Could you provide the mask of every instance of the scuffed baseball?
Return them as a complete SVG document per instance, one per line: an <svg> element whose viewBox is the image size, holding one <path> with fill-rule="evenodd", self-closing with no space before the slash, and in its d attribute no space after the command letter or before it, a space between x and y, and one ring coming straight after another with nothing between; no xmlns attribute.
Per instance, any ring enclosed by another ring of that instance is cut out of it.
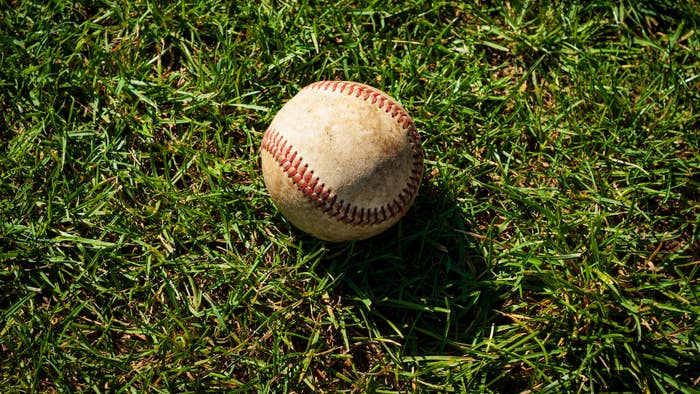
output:
<svg viewBox="0 0 700 394"><path fill-rule="evenodd" d="M306 86L279 110L263 137L260 150L264 182L271 197L284 216L298 228L320 239L335 242L366 239L391 227L405 214L415 199L421 180L423 168L423 155L419 136L413 122L405 110L385 93L367 85L342 81L322 81Z"/></svg>

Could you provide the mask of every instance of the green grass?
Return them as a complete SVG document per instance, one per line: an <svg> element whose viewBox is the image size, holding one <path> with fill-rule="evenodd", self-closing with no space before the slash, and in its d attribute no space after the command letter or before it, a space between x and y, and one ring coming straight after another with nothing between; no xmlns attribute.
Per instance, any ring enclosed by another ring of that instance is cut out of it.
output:
<svg viewBox="0 0 700 394"><path fill-rule="evenodd" d="M700 5L694 1L488 2L340 2L334 6L312 2L84 2L0 2L0 385L5 392L186 392L190 391L331 392L700 392L700 31ZM276 111L305 84L324 79L343 79L372 84L400 100L418 124L426 156L426 170L419 197L408 215L395 227L369 241L329 245L296 231L278 212L265 192L258 161L258 143Z"/></svg>

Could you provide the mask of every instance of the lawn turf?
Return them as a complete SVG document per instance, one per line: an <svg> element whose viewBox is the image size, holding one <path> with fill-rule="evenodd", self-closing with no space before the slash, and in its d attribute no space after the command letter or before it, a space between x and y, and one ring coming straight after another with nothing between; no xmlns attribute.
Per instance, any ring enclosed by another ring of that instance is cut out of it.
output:
<svg viewBox="0 0 700 394"><path fill-rule="evenodd" d="M53 2L0 1L0 387L6 392L209 392L522 392L700 392L700 131L700 6L694 1L566 1L454 2L418 0L406 2L231 2L198 0ZM424 143L426 166L419 198L401 223L371 240L345 244L326 244L294 230L269 200L260 173L258 150L262 134L277 110L304 85L324 78L373 84L399 100L414 118Z"/></svg>

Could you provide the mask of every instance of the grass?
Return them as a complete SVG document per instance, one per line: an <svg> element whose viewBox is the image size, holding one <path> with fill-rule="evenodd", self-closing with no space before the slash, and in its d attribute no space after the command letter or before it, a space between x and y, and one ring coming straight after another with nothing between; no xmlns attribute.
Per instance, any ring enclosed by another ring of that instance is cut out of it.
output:
<svg viewBox="0 0 700 394"><path fill-rule="evenodd" d="M700 5L693 1L504 2L341 2L332 6L310 2L73 2L55 0L48 2L0 1L0 384L8 392L189 392L193 391L326 392L700 392L700 133ZM423 185L413 209L398 225L371 240L347 244L327 244L300 233L284 220L266 195L258 162L258 142L277 109L305 84L322 79L344 79L373 84L401 101L419 126L427 161Z"/></svg>

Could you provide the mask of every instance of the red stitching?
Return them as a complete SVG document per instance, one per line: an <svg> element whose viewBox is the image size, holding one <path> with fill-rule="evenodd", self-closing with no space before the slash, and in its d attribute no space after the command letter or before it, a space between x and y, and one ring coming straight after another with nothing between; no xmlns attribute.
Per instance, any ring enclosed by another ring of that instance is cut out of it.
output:
<svg viewBox="0 0 700 394"><path fill-rule="evenodd" d="M302 157L284 137L276 129L269 129L264 133L260 148L269 152L300 191L325 213L339 221L354 225L375 225L391 219L401 214L417 192L422 178L423 158L419 135L415 126L409 116L398 103L369 86L351 82L339 81L320 81L306 86L302 90L309 89L326 90L355 96L376 105L390 114L406 133L413 152L413 164L409 178L405 187L392 201L379 207L371 208L359 208L342 200L338 201L337 195L319 179L304 161Z"/></svg>

